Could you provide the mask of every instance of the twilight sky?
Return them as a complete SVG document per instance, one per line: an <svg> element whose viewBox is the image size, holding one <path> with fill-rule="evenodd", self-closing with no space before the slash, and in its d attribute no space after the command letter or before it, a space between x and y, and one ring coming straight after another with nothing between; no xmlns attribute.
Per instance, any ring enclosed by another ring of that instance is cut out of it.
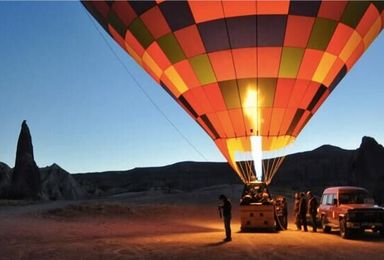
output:
<svg viewBox="0 0 384 260"><path fill-rule="evenodd" d="M36 162L41 167L56 163L72 173L92 171L121 170L137 167L160 166L182 161L221 161L225 160L210 138L178 105L163 89L159 86L108 36L103 32L109 43L105 42L79 2L0 2L0 160L13 167L17 141L22 120L26 119L32 134ZM314 149L324 144L331 144L347 149L354 149L359 147L363 135L373 136L379 143L384 143L384 85L381 77L383 73L384 37L382 32L303 130L295 143L282 152L291 153ZM140 85L136 83L113 53L109 46L114 50ZM162 113L168 118L195 148L186 141L165 118ZM157 109L141 91L141 86L163 113Z"/></svg>

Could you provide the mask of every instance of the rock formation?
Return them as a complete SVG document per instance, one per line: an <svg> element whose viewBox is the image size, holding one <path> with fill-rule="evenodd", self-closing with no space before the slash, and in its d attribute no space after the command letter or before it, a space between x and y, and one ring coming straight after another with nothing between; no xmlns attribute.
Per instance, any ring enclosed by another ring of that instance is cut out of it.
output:
<svg viewBox="0 0 384 260"><path fill-rule="evenodd" d="M51 166L40 169L42 182L41 183L41 190L42 198L48 200L73 200L82 199L86 197L86 193L72 176L67 172L56 164L51 165Z"/></svg>
<svg viewBox="0 0 384 260"><path fill-rule="evenodd" d="M353 183L354 184L362 185L370 190L375 198L378 202L384 203L384 189L383 191L384 183L384 147L376 142L376 140L370 137L363 137L362 142L360 146L356 151L354 160L352 165Z"/></svg>
<svg viewBox="0 0 384 260"><path fill-rule="evenodd" d="M29 129L27 125L25 119L22 124L17 146L17 150L15 164L12 175L12 187L15 198L36 198L39 196L41 188L40 178L40 174L39 169L34 160L32 140Z"/></svg>
<svg viewBox="0 0 384 260"><path fill-rule="evenodd" d="M7 195L10 189L11 181L11 169L7 164L0 162L0 198L3 197L7 197Z"/></svg>

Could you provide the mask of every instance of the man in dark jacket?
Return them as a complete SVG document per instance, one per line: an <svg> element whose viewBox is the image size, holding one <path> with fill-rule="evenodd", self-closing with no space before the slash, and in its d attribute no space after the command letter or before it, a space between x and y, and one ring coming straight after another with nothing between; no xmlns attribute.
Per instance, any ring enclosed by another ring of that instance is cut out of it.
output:
<svg viewBox="0 0 384 260"><path fill-rule="evenodd" d="M308 212L311 218L313 225L313 232L316 232L317 230L317 210L318 204L317 200L310 191L307 192L308 204Z"/></svg>
<svg viewBox="0 0 384 260"><path fill-rule="evenodd" d="M307 232L308 231L307 226L306 213L307 215L307 203L306 196L304 192L303 191L300 195L299 211L299 215L301 223L301 224L303 227L305 232Z"/></svg>
<svg viewBox="0 0 384 260"><path fill-rule="evenodd" d="M293 212L295 217L295 222L297 229L297 230L301 230L301 222L299 213L300 201L300 193L296 191L295 196Z"/></svg>
<svg viewBox="0 0 384 260"><path fill-rule="evenodd" d="M221 203L219 206L220 217L223 216L225 230L226 236L227 237L223 240L227 242L232 240L231 237L231 229L230 225L231 217L231 203L228 198L224 195L223 194L219 196L219 201L220 199Z"/></svg>

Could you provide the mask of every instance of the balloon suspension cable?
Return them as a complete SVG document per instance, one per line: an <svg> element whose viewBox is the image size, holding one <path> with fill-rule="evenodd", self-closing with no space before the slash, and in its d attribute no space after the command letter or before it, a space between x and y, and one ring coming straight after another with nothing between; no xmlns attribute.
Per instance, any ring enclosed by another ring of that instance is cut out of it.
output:
<svg viewBox="0 0 384 260"><path fill-rule="evenodd" d="M257 176L256 175L253 169L252 161L246 161L246 164L248 172L247 171L248 175L248 179L249 181L253 179L253 176Z"/></svg>
<svg viewBox="0 0 384 260"><path fill-rule="evenodd" d="M271 182L271 181L275 175L282 164L285 158L285 156L281 156L283 157L271 158L273 159L264 160L263 164L264 176L264 180L268 186Z"/></svg>
<svg viewBox="0 0 384 260"><path fill-rule="evenodd" d="M117 54L108 41L97 26L94 20L93 19L84 7L83 8L84 12L86 13L92 24L103 40L109 48L112 53L123 67L134 82L137 88L140 90L153 106L163 117L174 129L193 149L196 152L206 161L208 161L206 157L195 147L189 139L185 136L162 110L150 96L140 83L133 75L129 70L127 66L123 61Z"/></svg>

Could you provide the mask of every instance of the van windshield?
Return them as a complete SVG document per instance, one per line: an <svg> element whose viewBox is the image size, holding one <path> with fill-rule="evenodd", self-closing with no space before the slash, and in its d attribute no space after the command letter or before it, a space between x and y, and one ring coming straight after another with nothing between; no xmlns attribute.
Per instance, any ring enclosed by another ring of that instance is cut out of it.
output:
<svg viewBox="0 0 384 260"><path fill-rule="evenodd" d="M341 191L339 195L339 202L342 204L363 204L370 200L369 194L367 192L363 191Z"/></svg>

